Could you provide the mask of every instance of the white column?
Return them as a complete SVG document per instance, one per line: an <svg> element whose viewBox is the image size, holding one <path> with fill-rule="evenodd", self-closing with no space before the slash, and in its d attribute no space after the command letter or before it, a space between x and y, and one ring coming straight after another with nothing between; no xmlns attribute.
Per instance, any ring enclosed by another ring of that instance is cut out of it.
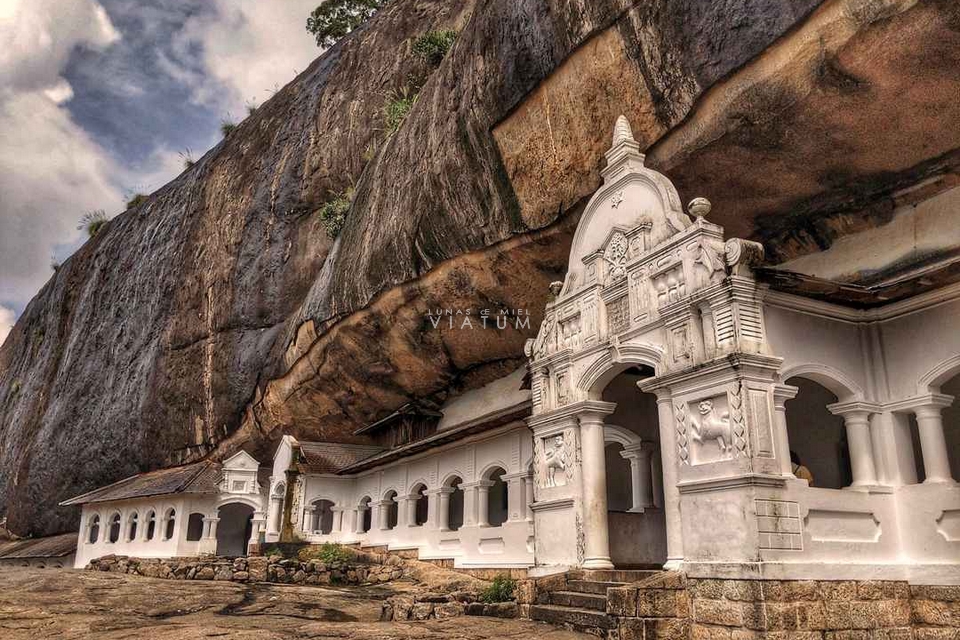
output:
<svg viewBox="0 0 960 640"><path fill-rule="evenodd" d="M917 423L925 476L924 484L933 483L953 483L944 431L942 422L941 409L945 404L938 402L914 408Z"/></svg>
<svg viewBox="0 0 960 640"><path fill-rule="evenodd" d="M621 457L630 461L631 471L631 493L632 503L631 512L643 512L645 508L653 505L652 477L651 464L651 451L646 442L625 448L621 453Z"/></svg>
<svg viewBox="0 0 960 640"><path fill-rule="evenodd" d="M379 502L379 508L378 512L379 518L379 530L388 530L388 512L390 507L393 503L393 499L386 499Z"/></svg>
<svg viewBox="0 0 960 640"><path fill-rule="evenodd" d="M779 463L781 476L795 477L790 456L790 449L786 415L785 402L796 397L799 390L798 387L787 385L776 385L773 389L775 416L774 424L775 430L775 453Z"/></svg>
<svg viewBox="0 0 960 640"><path fill-rule="evenodd" d="M248 552L249 550L249 545L258 544L261 530L265 527L266 521L266 517L264 513L259 511L254 513L254 516L252 520L251 536L248 542Z"/></svg>
<svg viewBox="0 0 960 640"><path fill-rule="evenodd" d="M343 531L343 516L344 508L336 506L331 509L333 513L332 533L339 533Z"/></svg>
<svg viewBox="0 0 960 640"><path fill-rule="evenodd" d="M844 420L846 431L853 479L850 488L864 490L877 486L877 476L873 453L873 445L870 430L870 416L873 412L866 403L858 402L840 403L827 406L828 410L835 415L841 415Z"/></svg>
<svg viewBox="0 0 960 640"><path fill-rule="evenodd" d="M217 534L217 529L220 519L217 517L206 517L203 519L204 523L204 537L210 539L215 539Z"/></svg>
<svg viewBox="0 0 960 640"><path fill-rule="evenodd" d="M663 493L661 454L658 448L651 453L651 458L650 462L651 468L651 487L653 506L659 509L663 509L663 502L661 497Z"/></svg>
<svg viewBox="0 0 960 640"><path fill-rule="evenodd" d="M319 519L316 519L316 508L312 506L305 507L304 523L303 530L308 533L313 533L319 530L320 526Z"/></svg>
<svg viewBox="0 0 960 640"><path fill-rule="evenodd" d="M680 496L678 486L678 468L676 435L676 422L671 395L665 390L658 390L657 395L658 417L661 445L661 462L667 544L667 561L664 566L665 569L679 569L683 561L682 528L680 509Z"/></svg>
<svg viewBox="0 0 960 640"><path fill-rule="evenodd" d="M449 503L450 495L453 491L453 489L449 487L443 487L436 490L439 499L439 503L437 527L439 531L450 531L449 524Z"/></svg>
<svg viewBox="0 0 960 640"><path fill-rule="evenodd" d="M282 497L278 496L271 496L269 502L267 525L267 533L273 535L278 535L280 532L280 521L282 517L281 509Z"/></svg>
<svg viewBox="0 0 960 640"><path fill-rule="evenodd" d="M507 483L508 498L507 502L508 509L507 518L507 522L517 522L525 520L526 516L524 502L525 502L524 491L524 479L527 475L525 471L520 473L506 474L502 477Z"/></svg>
<svg viewBox="0 0 960 640"><path fill-rule="evenodd" d="M362 530L366 508L358 506L354 511L354 526L353 530L355 534L360 534L364 533Z"/></svg>
<svg viewBox="0 0 960 640"><path fill-rule="evenodd" d="M534 479L532 474L528 473L523 476L525 501L524 502L525 512L525 518L527 522L534 522L534 513L532 507L534 500Z"/></svg>
<svg viewBox="0 0 960 640"><path fill-rule="evenodd" d="M414 493L407 496L407 527L417 527L417 500L420 496Z"/></svg>
<svg viewBox="0 0 960 640"><path fill-rule="evenodd" d="M582 461L581 474L583 486L582 497L583 526L585 542L585 549L583 567L589 569L612 569L613 565L610 558L607 507L606 465L604 446L604 412L587 411L579 415Z"/></svg>
<svg viewBox="0 0 960 640"><path fill-rule="evenodd" d="M476 527L478 522L477 515L477 498L476 483L462 483L459 488L463 491L464 507L464 527Z"/></svg>
<svg viewBox="0 0 960 640"><path fill-rule="evenodd" d="M489 527L488 515L489 511L489 488L495 483L487 480L482 480L475 483L477 495L477 523L479 527Z"/></svg>

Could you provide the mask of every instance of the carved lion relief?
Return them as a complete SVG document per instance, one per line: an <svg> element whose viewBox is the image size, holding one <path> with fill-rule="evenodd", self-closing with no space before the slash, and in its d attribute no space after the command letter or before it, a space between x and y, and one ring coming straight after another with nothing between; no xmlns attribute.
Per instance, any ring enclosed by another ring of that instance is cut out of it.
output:
<svg viewBox="0 0 960 640"><path fill-rule="evenodd" d="M728 402L726 394L704 399L696 403L696 413L689 418L690 441L694 446L692 451L694 464L700 464L730 459L736 456L737 438L735 432L735 426L731 419Z"/></svg>
<svg viewBox="0 0 960 640"><path fill-rule="evenodd" d="M566 471L570 463L563 433L541 441L541 447L543 451L543 486L548 487L566 486L567 477Z"/></svg>

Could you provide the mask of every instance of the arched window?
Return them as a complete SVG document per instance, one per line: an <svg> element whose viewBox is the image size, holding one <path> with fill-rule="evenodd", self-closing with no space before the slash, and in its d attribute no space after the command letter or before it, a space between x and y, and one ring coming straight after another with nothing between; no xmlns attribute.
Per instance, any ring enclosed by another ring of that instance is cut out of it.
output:
<svg viewBox="0 0 960 640"><path fill-rule="evenodd" d="M176 516L176 509L170 508L166 513L164 517L164 523L163 540L171 540L174 535Z"/></svg>
<svg viewBox="0 0 960 640"><path fill-rule="evenodd" d="M453 490L449 495L448 502L448 510L447 527L452 531L456 531L463 525L464 515L464 495L461 487L462 479L458 477L453 477L445 485Z"/></svg>
<svg viewBox="0 0 960 640"><path fill-rule="evenodd" d="M839 489L851 485L852 475L848 445L843 417L831 413L826 406L838 401L837 396L818 382L802 377L793 377L786 382L799 388L796 397L785 402L788 437L795 474L799 476L806 475L799 467L804 467L809 473L808 482L815 487Z"/></svg>
<svg viewBox="0 0 960 640"><path fill-rule="evenodd" d="M364 497L360 502L361 520L359 533L364 533L369 532L372 526L372 520L371 497Z"/></svg>
<svg viewBox="0 0 960 640"><path fill-rule="evenodd" d="M100 517L98 514L94 514L89 522L88 543L93 544L98 541L100 529Z"/></svg>
<svg viewBox="0 0 960 640"><path fill-rule="evenodd" d="M135 541L136 539L138 528L138 512L134 512L129 515L128 519L127 528L127 541Z"/></svg>
<svg viewBox="0 0 960 640"><path fill-rule="evenodd" d="M313 508L312 521L310 524L310 530L314 532L318 532L324 535L331 534L333 527L334 516L333 507L335 506L333 502L325 499L317 500L312 503Z"/></svg>
<svg viewBox="0 0 960 640"><path fill-rule="evenodd" d="M507 485L502 476L506 473L504 469L498 467L492 470L487 476L488 481L493 483L488 489L487 514L487 523L493 527L501 526L508 519L508 494Z"/></svg>
<svg viewBox="0 0 960 640"><path fill-rule="evenodd" d="M427 489L425 485L419 484L414 489L411 494L416 496L416 503L414 513L414 525L421 526L427 522L429 514L429 499L426 493Z"/></svg>
<svg viewBox="0 0 960 640"><path fill-rule="evenodd" d="M384 504L381 508L385 509L386 516L384 525L385 530L392 530L397 526L398 520L398 504L396 499L397 495L396 491L390 490L384 497Z"/></svg>
<svg viewBox="0 0 960 640"><path fill-rule="evenodd" d="M156 530L156 516L155 511L151 510L147 514L145 523L146 529L146 540L153 540L155 536Z"/></svg>
<svg viewBox="0 0 960 640"><path fill-rule="evenodd" d="M115 543L120 539L121 531L121 517L120 513L114 513L111 517L110 521L108 539L110 543Z"/></svg>
<svg viewBox="0 0 960 640"><path fill-rule="evenodd" d="M189 513L186 540L195 542L201 540L203 534L204 520L204 514L196 512L190 514Z"/></svg>

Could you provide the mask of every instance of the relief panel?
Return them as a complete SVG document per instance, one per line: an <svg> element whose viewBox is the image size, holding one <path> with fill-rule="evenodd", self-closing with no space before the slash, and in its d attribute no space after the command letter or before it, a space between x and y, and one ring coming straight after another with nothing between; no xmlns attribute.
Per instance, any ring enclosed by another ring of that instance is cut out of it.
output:
<svg viewBox="0 0 960 640"><path fill-rule="evenodd" d="M735 439L733 426L731 422L729 402L726 393L692 403L688 410L690 452L691 464L696 465L731 459L735 457Z"/></svg>
<svg viewBox="0 0 960 640"><path fill-rule="evenodd" d="M608 334L612 336L626 331L630 326L628 296L625 294L606 303L606 307L608 327Z"/></svg>

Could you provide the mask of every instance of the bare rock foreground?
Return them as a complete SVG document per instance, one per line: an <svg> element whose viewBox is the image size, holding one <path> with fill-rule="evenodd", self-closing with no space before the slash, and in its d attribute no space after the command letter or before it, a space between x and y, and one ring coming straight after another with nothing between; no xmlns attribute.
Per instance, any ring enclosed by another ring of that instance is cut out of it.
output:
<svg viewBox="0 0 960 640"><path fill-rule="evenodd" d="M347 588L324 588L281 585L159 580L111 573L64 570L21 569L0 571L0 636L6 640L75 639L96 637L101 639L144 638L171 640L206 638L254 638L258 640L322 638L377 640L420 638L479 640L489 638L547 638L551 640L579 640L591 637L527 621L467 617L421 622L379 622L382 600L410 586Z"/></svg>

